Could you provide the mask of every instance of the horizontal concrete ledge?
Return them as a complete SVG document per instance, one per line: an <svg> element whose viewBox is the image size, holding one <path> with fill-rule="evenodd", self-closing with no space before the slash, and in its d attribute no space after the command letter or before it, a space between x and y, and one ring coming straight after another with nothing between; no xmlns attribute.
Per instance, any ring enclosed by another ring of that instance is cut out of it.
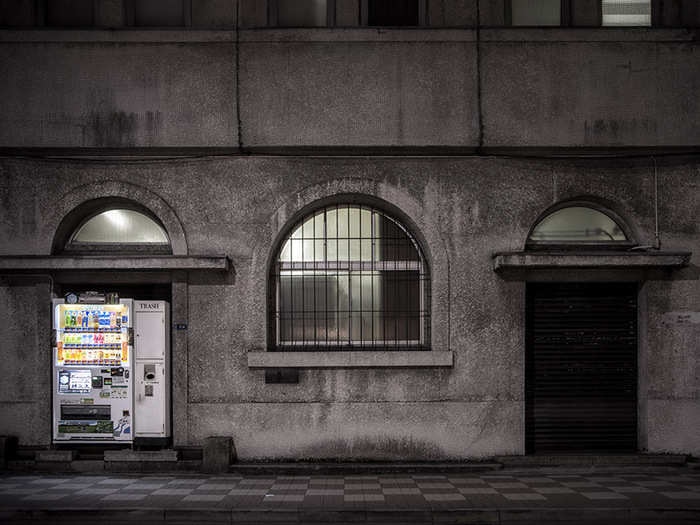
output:
<svg viewBox="0 0 700 525"><path fill-rule="evenodd" d="M240 40L242 44L253 43L282 43L305 42L424 42L476 42L476 30L467 28L456 29L436 28L375 28L359 27L357 28L273 28L249 29L240 31Z"/></svg>
<svg viewBox="0 0 700 525"><path fill-rule="evenodd" d="M453 367L453 353L449 351L339 351L317 352L303 352L248 352L248 368L373 368L396 367L410 368L431 367Z"/></svg>
<svg viewBox="0 0 700 525"><path fill-rule="evenodd" d="M626 269L635 268L640 269L665 268L672 269L687 266L690 260L691 252L636 252L632 251L620 252L522 252L502 253L494 255L494 271L499 272L508 270L563 269Z"/></svg>
<svg viewBox="0 0 700 525"><path fill-rule="evenodd" d="M0 30L0 42L29 43L82 43L103 42L126 43L224 43L235 44L237 29L135 28L101 29L24 28ZM240 43L345 42L475 42L477 37L475 28L384 28L350 27L346 28L254 28L238 30ZM697 39L697 30L685 28L520 28L502 27L498 28L483 28L480 33L481 41L490 43L511 42L689 42Z"/></svg>
<svg viewBox="0 0 700 525"><path fill-rule="evenodd" d="M375 146L363 145L338 146L310 145L286 145L280 144L254 145L211 147L184 147L174 146L152 147L0 147L0 157L19 157L50 162L63 162L72 160L85 162L90 161L123 163L128 161L143 162L145 158L153 162L163 162L188 160L193 162L206 161L216 158L228 158L256 156L265 157L397 157L485 157L527 159L570 159L578 161L597 159L608 162L618 158L627 163L633 158L639 158L641 163L653 156L659 164L666 158L695 161L700 152L700 145L635 146L623 147L527 146L517 147L487 146L478 149L477 144L449 145L379 145Z"/></svg>
<svg viewBox="0 0 700 525"><path fill-rule="evenodd" d="M598 28L562 28L558 27L544 28L536 28L485 28L480 31L480 38L482 42L496 43L503 42L608 42L678 42L695 41L697 37L697 30L682 28L614 27Z"/></svg>
<svg viewBox="0 0 700 525"><path fill-rule="evenodd" d="M121 43L164 43L213 42L236 43L236 30L163 29L140 29L124 28L111 30L107 29L77 29L27 28L22 30L12 29L0 30L0 42L31 43L67 42L74 43L110 42Z"/></svg>
<svg viewBox="0 0 700 525"><path fill-rule="evenodd" d="M213 256L175 256L171 255L155 256L114 256L110 255L80 256L0 256L0 271L80 271L91 270L95 271L126 270L178 270L197 271L207 270L226 271L229 267L229 262L226 256L221 255Z"/></svg>

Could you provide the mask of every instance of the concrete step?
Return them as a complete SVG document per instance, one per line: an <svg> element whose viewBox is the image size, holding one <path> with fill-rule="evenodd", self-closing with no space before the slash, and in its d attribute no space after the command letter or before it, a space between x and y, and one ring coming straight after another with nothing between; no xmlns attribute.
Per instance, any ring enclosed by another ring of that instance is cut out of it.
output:
<svg viewBox="0 0 700 525"><path fill-rule="evenodd" d="M597 467L614 466L681 466L686 464L687 456L683 455L663 454L562 454L558 455L499 456L494 459L504 467L511 468L564 466L569 467L588 467L593 466Z"/></svg>
<svg viewBox="0 0 700 525"><path fill-rule="evenodd" d="M410 463L396 462L389 463L333 462L299 462L277 463L259 462L261 463L237 463L230 465L228 472L243 475L310 475L314 474L329 475L345 475L391 473L467 473L497 470L501 468L501 464L490 462Z"/></svg>

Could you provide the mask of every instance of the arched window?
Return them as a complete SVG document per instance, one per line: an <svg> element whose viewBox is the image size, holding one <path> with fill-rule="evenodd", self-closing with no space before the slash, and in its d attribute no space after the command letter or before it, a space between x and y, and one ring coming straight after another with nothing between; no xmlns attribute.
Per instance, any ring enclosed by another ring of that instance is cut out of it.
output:
<svg viewBox="0 0 700 525"><path fill-rule="evenodd" d="M583 245L616 246L623 244L630 244L631 240L618 219L614 218L610 212L601 210L586 203L571 203L560 207L547 214L536 223L528 238L528 245Z"/></svg>
<svg viewBox="0 0 700 525"><path fill-rule="evenodd" d="M426 349L428 345L427 325L428 311L426 290L428 277L423 256L417 243L400 223L378 210L364 206L339 204L317 210L300 220L283 240L273 266L271 287L275 292L271 307L274 346L276 350L363 349Z"/></svg>
<svg viewBox="0 0 700 525"><path fill-rule="evenodd" d="M162 253L170 253L170 244L168 236L162 225L153 217L144 211L123 207L111 207L92 214L85 218L70 235L64 251L69 252L101 252L106 251Z"/></svg>

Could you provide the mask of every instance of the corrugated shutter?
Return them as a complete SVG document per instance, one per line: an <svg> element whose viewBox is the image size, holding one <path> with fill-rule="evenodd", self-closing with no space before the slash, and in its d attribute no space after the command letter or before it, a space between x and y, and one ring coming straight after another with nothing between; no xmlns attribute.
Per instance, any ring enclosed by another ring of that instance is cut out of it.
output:
<svg viewBox="0 0 700 525"><path fill-rule="evenodd" d="M589 451L635 451L637 447L637 291L635 283L530 283L527 288L526 377L526 449L528 453L556 451L584 452Z"/></svg>

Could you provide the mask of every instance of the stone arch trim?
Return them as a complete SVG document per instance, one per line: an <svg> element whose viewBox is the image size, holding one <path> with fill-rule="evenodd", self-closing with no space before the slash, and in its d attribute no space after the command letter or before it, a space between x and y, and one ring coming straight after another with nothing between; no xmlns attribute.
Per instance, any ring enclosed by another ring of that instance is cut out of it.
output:
<svg viewBox="0 0 700 525"><path fill-rule="evenodd" d="M55 253L60 234L65 228L65 221L70 220L74 213L97 199L103 199L116 198L130 201L144 208L154 215L161 222L169 237L173 255L187 255L188 251L186 236L180 220L170 205L158 195L146 188L130 183L113 180L76 186L55 200L55 205L50 214L43 223L46 230L42 238L50 240L51 244L40 248L42 252L48 254Z"/></svg>
<svg viewBox="0 0 700 525"><path fill-rule="evenodd" d="M327 204L338 202L352 202L374 206L390 214L405 226L421 248L430 277L430 350L446 351L450 349L450 279L448 250L438 223L425 220L432 215L425 212L425 205L403 188L385 182L359 178L344 178L311 185L291 195L277 206L270 214L266 231L254 248L248 292L254 299L254 310L251 323L248 328L251 341L259 342L253 350L266 350L271 342L267 341L268 335L268 299L271 292L269 279L270 269L282 239L295 222L314 209Z"/></svg>

